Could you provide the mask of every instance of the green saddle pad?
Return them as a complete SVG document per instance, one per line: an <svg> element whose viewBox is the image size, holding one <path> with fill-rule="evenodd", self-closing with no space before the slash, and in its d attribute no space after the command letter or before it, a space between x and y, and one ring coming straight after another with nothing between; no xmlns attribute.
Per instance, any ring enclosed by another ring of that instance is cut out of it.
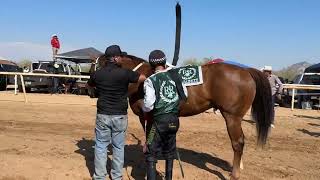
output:
<svg viewBox="0 0 320 180"><path fill-rule="evenodd" d="M174 69L181 77L183 84L187 86L199 85L203 83L202 71L201 66L185 66L183 67L179 67L181 68Z"/></svg>

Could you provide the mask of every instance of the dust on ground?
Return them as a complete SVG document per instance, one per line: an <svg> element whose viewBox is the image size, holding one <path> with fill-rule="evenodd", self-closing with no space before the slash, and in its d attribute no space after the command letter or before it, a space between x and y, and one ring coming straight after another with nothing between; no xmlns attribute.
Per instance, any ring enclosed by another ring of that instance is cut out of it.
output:
<svg viewBox="0 0 320 180"><path fill-rule="evenodd" d="M94 128L96 108L94 99L85 96L67 95L33 94L28 94L29 103L24 103L23 94L15 95L1 92L0 100L0 180L67 179L82 179L89 180L93 172L94 144ZM255 126L248 113L245 117L242 125L246 141L243 159L244 168L241 172L241 179L320 179L320 111L312 110L293 110L282 108L276 108L276 127L272 129L268 143L263 150L256 148L256 137ZM177 138L177 142L186 179L228 179L232 165L233 153L223 118L218 114L209 111L192 117L181 118L181 124ZM145 164L141 145L144 141L143 132L137 117L129 109L129 126L127 134L127 145L125 149L125 166L123 170L124 179L144 179L145 173ZM178 162L175 160L174 171L174 179L182 179ZM157 166L159 178L164 175L164 162L160 161Z"/></svg>

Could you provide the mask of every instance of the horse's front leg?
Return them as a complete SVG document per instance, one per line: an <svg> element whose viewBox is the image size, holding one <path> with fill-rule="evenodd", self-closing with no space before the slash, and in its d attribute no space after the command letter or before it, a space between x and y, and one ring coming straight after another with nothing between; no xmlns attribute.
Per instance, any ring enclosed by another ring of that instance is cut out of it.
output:
<svg viewBox="0 0 320 180"><path fill-rule="evenodd" d="M142 112L143 101L142 99L133 101L134 100L128 99L130 100L129 103L130 101L130 106L134 114L136 114L139 118L140 123L145 133L146 130L145 127L145 120L143 110Z"/></svg>

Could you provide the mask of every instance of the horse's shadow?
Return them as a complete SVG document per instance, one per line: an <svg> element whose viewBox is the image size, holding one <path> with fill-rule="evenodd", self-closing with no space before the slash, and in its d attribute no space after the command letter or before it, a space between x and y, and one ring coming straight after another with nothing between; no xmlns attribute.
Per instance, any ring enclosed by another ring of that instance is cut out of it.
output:
<svg viewBox="0 0 320 180"><path fill-rule="evenodd" d="M308 123L309 125L317 127L320 127L320 124L310 123Z"/></svg>
<svg viewBox="0 0 320 180"><path fill-rule="evenodd" d="M299 131L310 136L316 137L320 137L320 132L314 132L304 129L297 129L297 131Z"/></svg>
<svg viewBox="0 0 320 180"><path fill-rule="evenodd" d="M210 164L219 168L225 171L231 172L232 168L228 162L219 158L206 153L199 153L192 150L182 148L178 148L179 153L181 161L192 165L216 175L222 180L226 179L222 173L216 170L210 168L206 165ZM146 172L146 168L144 156L142 151L142 147L141 142L134 134L130 134L137 140L137 144L129 145L125 145L125 159L124 168L126 169L126 173L135 179L144 179ZM83 139L79 140L76 144L79 149L74 152L78 153L83 155L86 161L86 165L91 176L93 175L94 171L94 140ZM164 173L158 173L158 179L162 179ZM108 172L110 175L110 163L108 163ZM130 175L128 169L132 169Z"/></svg>

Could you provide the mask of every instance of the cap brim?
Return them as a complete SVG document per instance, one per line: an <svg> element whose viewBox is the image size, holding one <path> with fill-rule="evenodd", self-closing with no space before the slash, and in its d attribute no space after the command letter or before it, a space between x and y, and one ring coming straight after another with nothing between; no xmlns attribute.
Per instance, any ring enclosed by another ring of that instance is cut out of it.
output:
<svg viewBox="0 0 320 180"><path fill-rule="evenodd" d="M115 55L117 54L113 55L111 55L109 54L110 55L104 54L106 57L119 56L127 56L128 55L127 52L120 52L122 53Z"/></svg>

